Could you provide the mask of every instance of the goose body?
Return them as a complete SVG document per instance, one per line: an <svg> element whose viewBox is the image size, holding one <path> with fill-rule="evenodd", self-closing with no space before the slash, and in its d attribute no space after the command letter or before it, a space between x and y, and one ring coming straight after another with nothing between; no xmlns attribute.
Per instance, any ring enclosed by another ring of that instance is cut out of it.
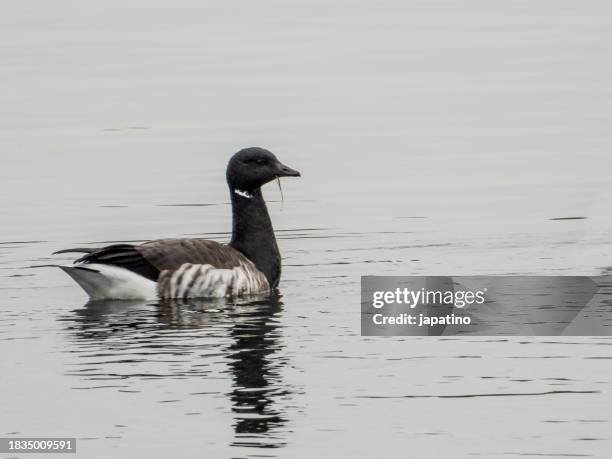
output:
<svg viewBox="0 0 612 459"><path fill-rule="evenodd" d="M227 181L230 188L232 208L232 238L228 245L204 239L164 239L147 242L140 245L116 244L96 249L83 248L62 250L55 253L86 252L73 265L60 267L78 283L92 299L119 299L188 298L238 296L267 292L277 287L281 271L281 259L270 218L260 189L263 184L281 176L300 176L298 172L280 163L272 153L260 148L248 148L236 153L230 160L227 170Z"/></svg>

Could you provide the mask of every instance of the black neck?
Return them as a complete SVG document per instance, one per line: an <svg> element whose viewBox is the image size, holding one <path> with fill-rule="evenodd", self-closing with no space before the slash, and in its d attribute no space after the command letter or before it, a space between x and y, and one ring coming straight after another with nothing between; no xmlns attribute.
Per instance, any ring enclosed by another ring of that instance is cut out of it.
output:
<svg viewBox="0 0 612 459"><path fill-rule="evenodd" d="M232 237L230 245L241 252L254 263L257 268L266 276L271 287L275 288L279 281L281 269L281 260L272 225L260 188L250 191L243 197L244 192L238 189L238 193L230 187L233 220L232 227Z"/></svg>

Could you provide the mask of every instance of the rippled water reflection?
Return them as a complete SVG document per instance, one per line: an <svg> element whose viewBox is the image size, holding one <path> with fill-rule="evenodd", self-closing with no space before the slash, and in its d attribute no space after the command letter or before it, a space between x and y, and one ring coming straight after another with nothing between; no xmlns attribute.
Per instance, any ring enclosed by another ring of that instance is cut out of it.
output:
<svg viewBox="0 0 612 459"><path fill-rule="evenodd" d="M274 448L284 446L283 432L287 414L283 407L291 403L293 389L283 382L280 369L289 363L284 355L279 316L282 312L283 304L278 294L271 297L252 298L233 301L217 300L168 301L152 303L136 301L91 301L60 319L66 327L70 344L67 351L78 356L78 364L66 373L90 384L81 388L113 387L126 392L137 392L130 380L164 379L168 385L172 379L197 378L203 390L189 395L226 396L231 402L235 436L232 446ZM229 393L207 391L207 381L225 376L225 372L233 384ZM219 373L219 363L228 368ZM188 415L198 415L203 413L193 412Z"/></svg>

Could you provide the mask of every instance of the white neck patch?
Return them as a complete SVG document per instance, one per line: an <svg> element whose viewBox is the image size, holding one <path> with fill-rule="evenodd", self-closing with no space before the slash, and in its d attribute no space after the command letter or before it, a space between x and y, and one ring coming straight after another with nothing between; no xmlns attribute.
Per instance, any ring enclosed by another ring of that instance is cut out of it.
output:
<svg viewBox="0 0 612 459"><path fill-rule="evenodd" d="M237 189L234 189L234 193L242 197L249 199L253 198L253 196L249 193L246 191L241 190Z"/></svg>

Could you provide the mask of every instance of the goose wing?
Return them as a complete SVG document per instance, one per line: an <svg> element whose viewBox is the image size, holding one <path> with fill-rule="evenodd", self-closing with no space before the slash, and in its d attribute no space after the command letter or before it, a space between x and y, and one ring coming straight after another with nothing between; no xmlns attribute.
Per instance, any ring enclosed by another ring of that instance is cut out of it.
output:
<svg viewBox="0 0 612 459"><path fill-rule="evenodd" d="M231 269L249 261L241 252L228 245L224 245L214 241L203 239L165 239L148 242L135 247L139 254L148 262L160 271L169 270L176 270L186 263L205 265L210 265L215 268Z"/></svg>
<svg viewBox="0 0 612 459"><path fill-rule="evenodd" d="M247 264L252 264L243 254L230 246L204 239L163 239L147 242L141 245L121 244L115 244L96 249L69 249L60 251L55 253L86 252L81 258L77 259L74 263L91 264L104 264L116 266L127 269L153 281L157 281L162 271L175 271L185 264L209 265L214 268L230 269Z"/></svg>

